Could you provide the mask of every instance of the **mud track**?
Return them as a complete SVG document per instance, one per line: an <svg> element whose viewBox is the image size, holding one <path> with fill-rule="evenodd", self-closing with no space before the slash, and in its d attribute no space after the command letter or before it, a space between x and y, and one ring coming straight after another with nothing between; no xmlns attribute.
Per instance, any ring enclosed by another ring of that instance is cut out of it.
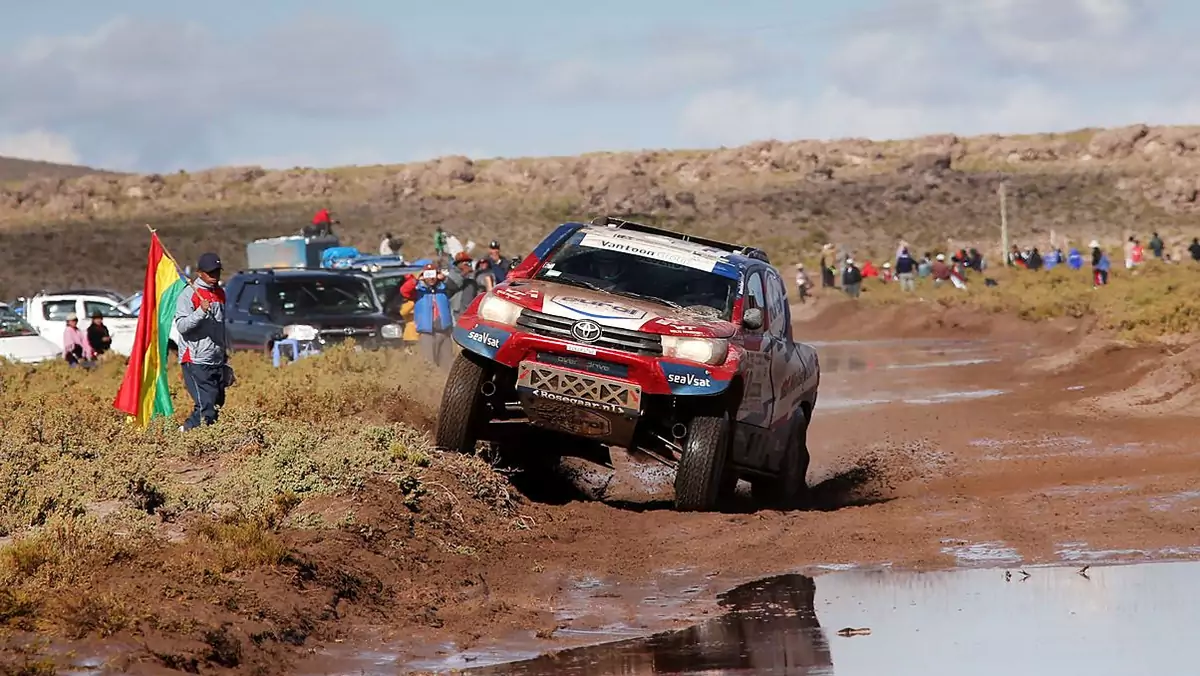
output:
<svg viewBox="0 0 1200 676"><path fill-rule="evenodd" d="M1116 404L1127 391L1140 403L1172 357L1166 348L1128 348L1092 336L1079 324L1034 325L1014 320L961 316L871 314L838 306L797 325L797 334L818 344L824 379L810 438L814 505L798 512L757 511L747 502L735 502L725 514L682 514L670 510L669 478L639 465L620 466L615 476L597 477L576 469L573 489L563 489L562 477L530 476L524 486L542 505L538 533L473 566L469 574L485 578L492 600L525 619L489 627L470 612L445 611L446 624L437 630L409 633L397 645L381 634L379 640L402 660L459 654L458 661L412 663L467 666L491 645L542 651L680 624L712 612L715 595L746 580L788 572L884 565L912 569L1090 560L1199 557L1200 451L1191 440L1200 409L1160 406L1155 415L1122 414ZM1164 397L1195 396L1178 378L1161 378Z"/></svg>

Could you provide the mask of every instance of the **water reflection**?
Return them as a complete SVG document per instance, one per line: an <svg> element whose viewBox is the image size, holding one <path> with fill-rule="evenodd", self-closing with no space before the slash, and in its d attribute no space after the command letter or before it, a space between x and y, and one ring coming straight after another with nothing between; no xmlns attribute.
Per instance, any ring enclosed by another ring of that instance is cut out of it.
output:
<svg viewBox="0 0 1200 676"><path fill-rule="evenodd" d="M542 656L528 661L469 670L470 674L674 674L736 671L793 675L832 674L832 661L829 645L814 611L816 589L813 578L800 575L786 575L740 586L722 595L719 601L728 613L684 630Z"/></svg>
<svg viewBox="0 0 1200 676"><path fill-rule="evenodd" d="M1011 576L996 568L913 573L884 570L842 572L819 576L820 595L812 578L796 575L775 578L738 587L721 598L729 614L682 631L571 650L526 661L473 670L467 673L500 674L788 674L806 676L834 674L841 676L922 676L951 673L978 676L1010 676L1021 674L1112 676L1197 673L1200 645L1192 637L1200 622L1200 605L1194 601L1200 588L1200 564L1193 562L1101 566L1054 568L1011 568ZM836 633L844 627L870 628L870 635L843 639ZM820 628L814 605L828 629Z"/></svg>

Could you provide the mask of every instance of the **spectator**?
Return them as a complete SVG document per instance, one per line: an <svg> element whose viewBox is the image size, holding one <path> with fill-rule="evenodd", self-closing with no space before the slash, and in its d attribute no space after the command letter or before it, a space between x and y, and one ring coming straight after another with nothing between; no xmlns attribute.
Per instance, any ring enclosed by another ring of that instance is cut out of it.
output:
<svg viewBox="0 0 1200 676"><path fill-rule="evenodd" d="M446 252L447 235L440 225L436 227L434 235L434 249L435 255L440 261Z"/></svg>
<svg viewBox="0 0 1200 676"><path fill-rule="evenodd" d="M386 233L381 243L379 249L379 254L385 256L400 255L403 244L403 240L392 235L391 233Z"/></svg>
<svg viewBox="0 0 1200 676"><path fill-rule="evenodd" d="M490 259L485 257L476 262L475 277L481 293L486 293L491 291L494 287L496 283L495 275L491 263Z"/></svg>
<svg viewBox="0 0 1200 676"><path fill-rule="evenodd" d="M939 253L932 264L930 273L935 284L936 285L949 280L951 276L951 270L945 261L945 254Z"/></svg>
<svg viewBox="0 0 1200 676"><path fill-rule="evenodd" d="M859 268L855 265L852 257L846 256L842 275L842 287L844 292L849 296L853 298L858 298L860 294L863 275Z"/></svg>
<svg viewBox="0 0 1200 676"><path fill-rule="evenodd" d="M78 366L91 367L96 355L83 333L78 327L78 316L74 313L70 313L67 317L63 340L63 355L68 364L73 367Z"/></svg>
<svg viewBox="0 0 1200 676"><path fill-rule="evenodd" d="M305 235L310 237L329 236L333 234L332 225L338 222L332 218L330 211L326 208L322 208L315 213L310 227L305 229Z"/></svg>
<svg viewBox="0 0 1200 676"><path fill-rule="evenodd" d="M1135 238L1131 235L1123 245L1124 259L1126 269L1132 269L1134 265L1133 253L1135 244Z"/></svg>
<svg viewBox="0 0 1200 676"><path fill-rule="evenodd" d="M870 260L865 261L861 271L864 278L876 278L879 276L877 270Z"/></svg>
<svg viewBox="0 0 1200 676"><path fill-rule="evenodd" d="M922 278L929 276L932 270L932 255L930 252L926 252L923 257L918 266L918 276Z"/></svg>
<svg viewBox="0 0 1200 676"><path fill-rule="evenodd" d="M800 302L804 305L808 296L808 290L811 288L812 284L804 268L803 263L797 263L796 268L796 275L795 279L797 287L798 295Z"/></svg>
<svg viewBox="0 0 1200 676"><path fill-rule="evenodd" d="M1163 241L1160 237L1158 232L1154 232L1150 241L1149 246L1154 257L1159 259L1163 259L1164 245Z"/></svg>
<svg viewBox="0 0 1200 676"><path fill-rule="evenodd" d="M453 317L448 296L453 290L447 288L446 274L439 272L433 264L427 264L419 276L412 277L405 281L400 290L404 297L414 302L413 318L418 338L418 350L425 359L442 368L451 354L450 337L453 325Z"/></svg>
<svg viewBox="0 0 1200 676"><path fill-rule="evenodd" d="M895 269L896 275L900 283L902 291L909 292L913 291L915 287L914 275L917 268L917 264L910 254L908 248L904 247L900 251L896 261Z"/></svg>
<svg viewBox="0 0 1200 676"><path fill-rule="evenodd" d="M1083 257L1077 248L1072 247L1067 257L1068 266L1073 270L1078 270L1082 268L1083 262Z"/></svg>
<svg viewBox="0 0 1200 676"><path fill-rule="evenodd" d="M1140 266L1144 261L1144 250L1139 240L1135 239L1133 242L1133 246L1131 254L1134 266Z"/></svg>
<svg viewBox="0 0 1200 676"><path fill-rule="evenodd" d="M92 349L95 355L99 356L109 351L111 344L111 337L109 331L103 322L103 316L98 310L93 314L91 324L88 326L86 334L88 344Z"/></svg>
<svg viewBox="0 0 1200 676"><path fill-rule="evenodd" d="M200 256L197 267L198 273L190 292L179 295L175 310L174 321L182 340L178 347L185 386L194 403L193 411L180 429L185 431L216 423L220 407L224 405L226 387L232 383L232 372L228 367L228 340L225 324L225 291L219 286L223 263L215 253L206 253Z"/></svg>
<svg viewBox="0 0 1200 676"><path fill-rule="evenodd" d="M1200 238L1194 238L1191 244L1188 249L1189 252L1193 261L1200 262Z"/></svg>
<svg viewBox="0 0 1200 676"><path fill-rule="evenodd" d="M1044 260L1038 248L1034 247L1030 253L1027 263L1028 269L1035 271L1043 269Z"/></svg>
<svg viewBox="0 0 1200 676"><path fill-rule="evenodd" d="M489 254L488 256L492 263L492 268L494 277L497 284L504 282L511 268L511 261L507 259L502 255L500 245L498 241L494 240L489 243Z"/></svg>
<svg viewBox="0 0 1200 676"><path fill-rule="evenodd" d="M820 260L822 283L823 288L831 288L835 287L835 282L836 268L829 263L827 256L823 254Z"/></svg>
<svg viewBox="0 0 1200 676"><path fill-rule="evenodd" d="M467 252L460 252L455 256L454 265L448 272L446 280L448 288L452 289L449 300L452 313L456 318L462 314L480 292L478 282L473 269L473 260Z"/></svg>
<svg viewBox="0 0 1200 676"><path fill-rule="evenodd" d="M1095 240L1090 243L1092 250L1092 260L1094 289L1107 284L1110 265L1107 257L1100 248L1099 242Z"/></svg>

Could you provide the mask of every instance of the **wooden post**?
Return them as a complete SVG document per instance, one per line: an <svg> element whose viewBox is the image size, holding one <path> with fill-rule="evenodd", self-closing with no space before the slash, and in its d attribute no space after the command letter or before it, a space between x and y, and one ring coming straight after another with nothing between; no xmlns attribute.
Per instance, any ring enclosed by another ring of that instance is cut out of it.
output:
<svg viewBox="0 0 1200 676"><path fill-rule="evenodd" d="M1009 242L1006 203L1006 185L1002 181L998 189L1000 208L1001 241L1002 245L1002 260L1008 265L1008 256L1010 247Z"/></svg>

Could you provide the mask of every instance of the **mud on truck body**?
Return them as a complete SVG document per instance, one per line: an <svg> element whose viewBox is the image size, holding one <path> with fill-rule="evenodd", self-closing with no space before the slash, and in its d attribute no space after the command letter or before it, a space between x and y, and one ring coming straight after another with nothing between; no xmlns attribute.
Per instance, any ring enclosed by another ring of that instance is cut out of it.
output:
<svg viewBox="0 0 1200 676"><path fill-rule="evenodd" d="M612 218L599 218L591 223L562 223L491 292L476 299L457 321L452 337L461 348L446 383L435 435L439 448L472 454L478 442L512 439L511 430L548 430L602 448L613 446L648 455L675 469L675 503L679 510L711 510L734 491L738 478L749 480L756 500L787 508L803 502L807 492L807 429L817 398L820 366L813 347L793 340L786 285L764 252ZM526 454L555 455L567 444L537 443L520 450Z"/></svg>

